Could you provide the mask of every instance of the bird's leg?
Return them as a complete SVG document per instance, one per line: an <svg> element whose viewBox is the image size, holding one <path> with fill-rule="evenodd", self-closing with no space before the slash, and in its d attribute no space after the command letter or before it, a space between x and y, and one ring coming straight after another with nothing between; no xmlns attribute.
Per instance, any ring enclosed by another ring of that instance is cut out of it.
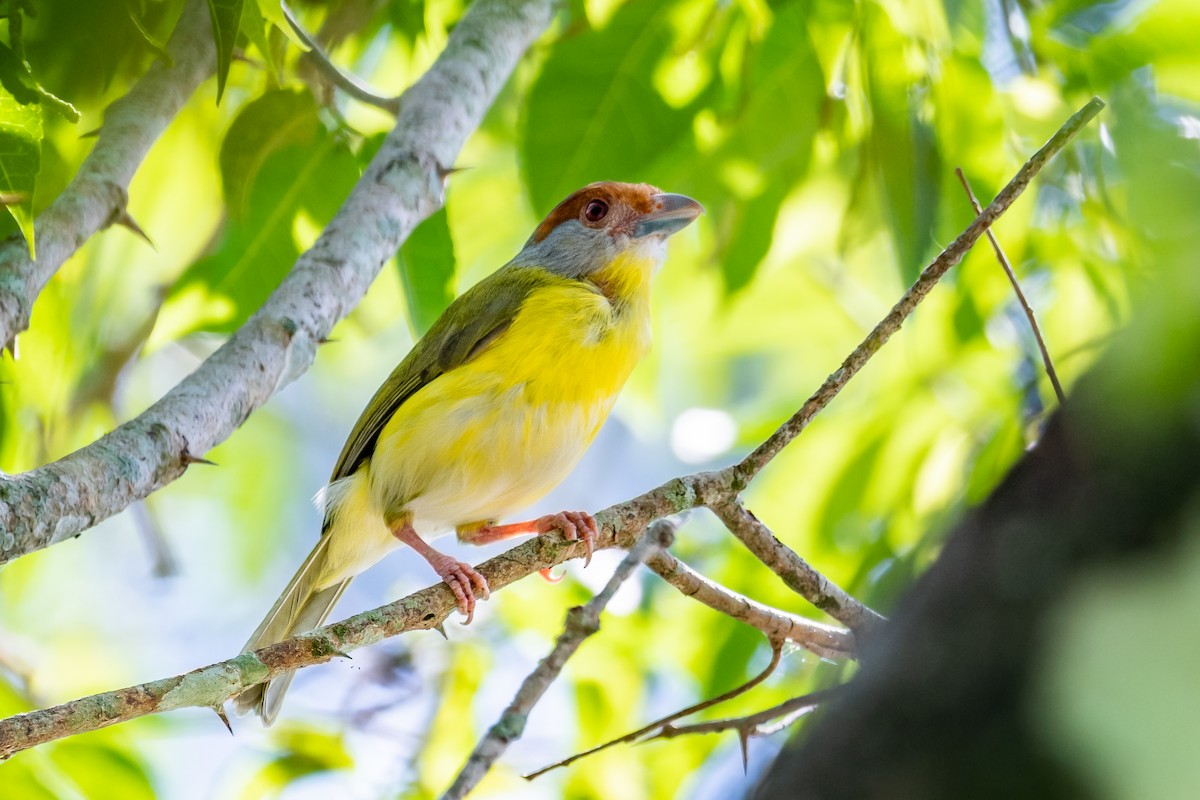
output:
<svg viewBox="0 0 1200 800"><path fill-rule="evenodd" d="M459 611L467 617L465 624L471 624L476 603L475 590L479 591L484 599L489 599L490 590L485 577L468 564L459 561L435 549L423 540L408 521L391 526L393 535L424 558L454 593Z"/></svg>
<svg viewBox="0 0 1200 800"><path fill-rule="evenodd" d="M481 545L510 538L515 536L531 534L544 534L557 529L562 531L564 538L570 541L583 541L586 550L585 567L590 563L598 533L598 527L593 517L586 512L565 511L541 517L535 520L501 525L487 525L472 531L459 530L459 540L474 544ZM541 570L544 578L550 570Z"/></svg>

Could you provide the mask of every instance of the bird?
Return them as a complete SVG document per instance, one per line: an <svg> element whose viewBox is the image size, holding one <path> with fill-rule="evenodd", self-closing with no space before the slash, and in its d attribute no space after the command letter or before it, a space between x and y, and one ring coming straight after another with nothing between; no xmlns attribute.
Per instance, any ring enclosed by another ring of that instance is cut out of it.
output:
<svg viewBox="0 0 1200 800"><path fill-rule="evenodd" d="M651 185L607 181L590 184L564 198L540 223L515 257L454 300L379 388L355 424L317 501L324 514L318 541L243 649L246 653L322 625L353 578L399 546L408 546L423 558L449 587L469 625L477 599L490 596L486 578L471 566L433 548L426 540L453 530L461 542L483 544L526 534L546 534L558 529L567 540L582 541L589 563L598 529L587 512L565 511L524 522L499 524L499 520L529 506L564 479L581 458L611 410L621 388L650 345L650 281L665 257L667 239L704 213L701 204L686 195L666 193ZM267 726L277 717L293 672L243 691L234 701L238 713L256 712Z"/></svg>

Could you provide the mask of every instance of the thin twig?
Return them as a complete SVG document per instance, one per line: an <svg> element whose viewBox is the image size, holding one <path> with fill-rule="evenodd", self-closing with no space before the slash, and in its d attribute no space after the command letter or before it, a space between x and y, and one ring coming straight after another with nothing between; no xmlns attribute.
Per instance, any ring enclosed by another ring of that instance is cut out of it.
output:
<svg viewBox="0 0 1200 800"><path fill-rule="evenodd" d="M1045 369L1060 404L1064 404L1066 400L1065 394L1058 377L1050 354L1033 311L1019 283L1011 264L990 227L986 233L998 260L1009 280L1028 321L1041 354ZM961 168L956 167L955 171L969 199L971 205L977 215L981 213L981 206L973 192L966 177Z"/></svg>
<svg viewBox="0 0 1200 800"><path fill-rule="evenodd" d="M307 56L311 58L325 77L351 97L367 104L380 108L394 116L399 113L400 96L386 96L376 92L355 76L343 70L330 60L314 37L301 25L286 2L281 0L281 7L288 24L309 49Z"/></svg>
<svg viewBox="0 0 1200 800"><path fill-rule="evenodd" d="M748 769L748 740L753 737L770 735L788 726L813 710L842 687L836 687L793 698L778 705L744 717L724 719L678 726L667 725L651 739L667 739L685 735L717 733L735 729L739 736L744 769Z"/></svg>
<svg viewBox="0 0 1200 800"><path fill-rule="evenodd" d="M638 566L654 552L668 547L673 536L675 523L664 519L654 523L624 558L602 591L584 606L568 610L566 623L552 650L523 681L513 700L476 746L452 784L443 795L443 800L459 800L467 795L482 779L512 742L520 738L531 710L560 673L567 660L574 654L585 639L598 631L600 615L616 592Z"/></svg>
<svg viewBox="0 0 1200 800"><path fill-rule="evenodd" d="M784 544L735 497L727 503L709 506L732 533L764 564L783 579L786 584L818 608L849 627L860 639L865 638L886 619L857 600L820 573Z"/></svg>
<svg viewBox="0 0 1200 800"><path fill-rule="evenodd" d="M781 660L783 650L782 642L772 642L772 657L765 669L746 682L726 692L672 713L631 732L541 768L524 776L526 780L532 780L555 769L567 766L581 759L616 745L636 741L657 730L659 734L647 738L655 738L674 721L735 698L758 685L774 672Z"/></svg>
<svg viewBox="0 0 1200 800"><path fill-rule="evenodd" d="M744 486L808 425L811 420L842 390L846 384L889 339L947 271L961 260L986 229L1010 206L1044 165L1070 141L1082 127L1094 118L1106 104L1095 96L1062 126L1047 143L1024 164L1017 174L994 199L947 248L940 253L892 309L843 362L840 368L829 376L803 406L772 435L737 465L738 480Z"/></svg>

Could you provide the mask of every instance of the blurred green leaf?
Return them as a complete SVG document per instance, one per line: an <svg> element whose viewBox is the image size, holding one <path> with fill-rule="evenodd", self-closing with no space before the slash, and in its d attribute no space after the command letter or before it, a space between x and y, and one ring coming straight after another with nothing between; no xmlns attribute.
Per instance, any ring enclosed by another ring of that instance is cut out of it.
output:
<svg viewBox="0 0 1200 800"><path fill-rule="evenodd" d="M33 196L41 158L41 144L43 136L41 105L35 101L22 103L8 91L0 90L0 200L18 224L27 244L31 258L35 258Z"/></svg>
<svg viewBox="0 0 1200 800"><path fill-rule="evenodd" d="M222 143L220 155L220 167L227 207L236 219L245 219L250 211L250 189L259 179L267 158L285 147L312 145L321 127L315 100L307 90L282 89L268 92L244 107L232 123Z"/></svg>
<svg viewBox="0 0 1200 800"><path fill-rule="evenodd" d="M307 231L314 237L336 212L359 176L358 162L347 146L334 134L318 129L309 145L292 144L265 155L243 188L235 190L245 195L245 216L231 218L213 251L192 265L171 292L175 300L199 288L211 298L224 298L229 304L218 304L196 317L193 328L229 332L241 324L267 297L291 267L307 243L297 237Z"/></svg>
<svg viewBox="0 0 1200 800"><path fill-rule="evenodd" d="M351 768L355 764L340 734L329 733L314 727L296 724L290 724L281 728L273 737L280 751L258 770L242 788L238 796L244 800L259 800L280 795L286 787L298 779L322 772Z"/></svg>
<svg viewBox="0 0 1200 800"><path fill-rule="evenodd" d="M935 225L939 208L940 188L943 170L936 138L926 117L927 84L904 67L908 52L921 47L920 43L907 38L896 29L882 4L870 2L864 6L864 24L873 45L864 51L867 94L873 115L866 151L879 189L896 251L900 273L906 285L911 283L925 265L926 256L935 246Z"/></svg>
<svg viewBox="0 0 1200 800"><path fill-rule="evenodd" d="M307 52L308 48L294 31L288 22L282 9L281 0L257 0L257 5L262 17L277 28L295 45L303 52Z"/></svg>
<svg viewBox="0 0 1200 800"><path fill-rule="evenodd" d="M414 229L399 251L397 261L413 331L416 337L423 336L454 298L455 252L444 206Z"/></svg>
<svg viewBox="0 0 1200 800"><path fill-rule="evenodd" d="M243 0L208 0L217 55L217 79L218 83L217 102L219 103L223 94L235 47L243 17Z"/></svg>
<svg viewBox="0 0 1200 800"><path fill-rule="evenodd" d="M543 213L581 186L598 180L645 180L651 164L688 130L692 113L670 107L651 85L650 76L673 36L667 18L674 2L632 2L620 8L605 27L565 39L554 48L530 91L522 122L520 148L523 174L534 209Z"/></svg>
<svg viewBox="0 0 1200 800"><path fill-rule="evenodd" d="M268 24L262 14L261 9L257 0L249 0L243 2L239 28L249 41L255 46L266 63L273 79L277 85L280 81L280 77L278 65L274 56L274 51L268 40Z"/></svg>
<svg viewBox="0 0 1200 800"><path fill-rule="evenodd" d="M81 795L88 798L110 797L125 800L155 800L157 796L144 766L130 754L113 745L95 742L94 737L90 740L70 740L55 744L50 751L50 758L61 771L61 776L78 788Z"/></svg>
<svg viewBox="0 0 1200 800"><path fill-rule="evenodd" d="M714 155L706 158L707 168L682 177L684 184L710 204L720 237L718 257L729 293L748 285L773 242L776 221L781 205L808 168L822 110L827 100L823 72L805 25L810 3L794 2L779 8L765 40L750 46L736 114L728 121L729 135Z"/></svg>

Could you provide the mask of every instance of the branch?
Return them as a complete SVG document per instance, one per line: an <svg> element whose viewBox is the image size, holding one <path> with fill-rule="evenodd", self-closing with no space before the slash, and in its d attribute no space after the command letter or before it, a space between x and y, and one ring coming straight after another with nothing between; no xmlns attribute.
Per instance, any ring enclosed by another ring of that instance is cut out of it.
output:
<svg viewBox="0 0 1200 800"><path fill-rule="evenodd" d="M307 32L299 22L286 2L281 2L282 11L290 27L309 49L308 54L324 77L353 98L365 103L379 108L393 115L399 114L400 97L380 95L355 76L344 71L331 61L314 37Z"/></svg>
<svg viewBox="0 0 1200 800"><path fill-rule="evenodd" d="M353 650L408 631L437 628L457 606L453 593L443 582L389 604L255 651L184 674L90 697L0 720L0 760L35 745L156 713L186 707L218 708L228 699L257 684L302 667L323 663ZM707 472L674 479L640 496L595 514L600 531L594 549L630 548L653 521L699 506L704 499L733 491L720 473ZM477 566L494 592L531 574L586 555L583 542L563 540L559 535L539 536ZM815 634L822 626L774 610L770 617L765 607L747 602L747 613L765 629L776 626L801 635L784 637L804 646L808 637L830 642L829 649L849 649L850 633L829 629L828 634ZM713 602L711 595L728 594L731 604L741 598L710 583L696 595L714 607L725 600ZM685 566L681 575L670 582L683 585L688 572Z"/></svg>
<svg viewBox="0 0 1200 800"><path fill-rule="evenodd" d="M600 626L599 617L619 588L632 574L636 567L657 551L669 547L674 531L674 522L659 520L650 526L618 566L603 590L584 606L570 608L565 625L552 650L523 681L513 700L476 746L452 784L443 795L443 800L460 800L473 790L508 747L522 735L529 713L585 639L597 632Z"/></svg>
<svg viewBox="0 0 1200 800"><path fill-rule="evenodd" d="M867 636L886 619L861 603L816 570L783 543L738 500L734 498L728 502L710 507L726 526L764 564L783 579L787 585L814 605L844 624L861 637Z"/></svg>
<svg viewBox="0 0 1200 800"><path fill-rule="evenodd" d="M713 733L735 730L739 736L744 769L748 769L748 741L751 737L770 735L781 730L812 711L840 688L831 689L814 692L788 700L778 705L744 717L730 718L679 726L667 724L654 736L648 739L667 739L685 735Z"/></svg>
<svg viewBox="0 0 1200 800"><path fill-rule="evenodd" d="M532 780L552 770L570 765L576 761L619 744L636 741L659 728L659 734L647 738L657 738L673 721L727 701L744 693L758 685L774 672L781 660L783 651L782 642L772 641L772 657L768 665L756 676L726 692L672 713L629 733L541 768L524 776L528 780Z"/></svg>
<svg viewBox="0 0 1200 800"><path fill-rule="evenodd" d="M481 0L471 5L433 67L404 94L404 113L334 219L258 312L193 373L144 413L88 446L52 464L0 482L0 564L79 533L183 475L190 458L201 455L228 437L254 410L310 367L318 344L363 295L377 273L415 226L442 203L442 178L527 47L550 24L553 0Z"/></svg>
<svg viewBox="0 0 1200 800"><path fill-rule="evenodd" d="M1006 255L990 227L987 231L987 236L997 258L1012 286L1029 324L1041 354L1045 369L1060 404L1066 403L1066 398L1051 357L1032 308L1026 298L1013 269ZM956 167L955 172L961 183L976 214L981 213L981 207L971 188L967 179L961 168Z"/></svg>
<svg viewBox="0 0 1200 800"><path fill-rule="evenodd" d="M771 641L790 641L824 658L837 659L857 658L857 644L851 632L787 613L747 598L724 587L692 570L668 552L660 552L647 561L647 566L683 594L694 599L727 616L755 627Z"/></svg>
<svg viewBox="0 0 1200 800"><path fill-rule="evenodd" d="M441 582L386 605L272 645L180 675L76 700L56 707L24 713L0 721L0 759L36 745L156 713L187 707L220 708L225 701L253 686L299 668L323 663L354 650L408 631L437 628L458 606L451 589ZM639 497L611 507L595 515L600 530L594 549L630 548L653 521L697 505L696 497L712 490L712 472L671 481ZM533 573L586 555L582 541L565 541L558 535L541 535L477 566L494 592Z"/></svg>
<svg viewBox="0 0 1200 800"><path fill-rule="evenodd" d="M184 9L168 45L170 61L158 60L128 93L108 106L96 144L69 185L35 221L37 260L31 261L24 240L13 239L0 243L0 345L8 346L28 325L34 300L57 270L93 233L119 220L125 212L129 182L148 151L197 88L215 70L215 53L208 12L204 0L190 0Z"/></svg>
<svg viewBox="0 0 1200 800"><path fill-rule="evenodd" d="M1094 118L1106 104L1095 96L1065 123L1044 146L1027 161L1012 180L960 235L927 266L918 279L885 317L826 380L801 408L770 437L738 464L736 468L740 482L745 485L791 441L797 436L901 326L903 322L949 269L960 261L983 233L1015 200L1044 165L1068 143L1084 125Z"/></svg>
<svg viewBox="0 0 1200 800"><path fill-rule="evenodd" d="M321 290L336 290L331 273L360 295L381 242L401 237L430 206L438 155L454 152L500 83L497 76L478 70L500 57L483 50L487 40L479 32L491 28L517 40L497 45L510 68L533 33L497 10L503 0L478 0L455 30L442 58L405 96L405 113L340 213L259 313L193 375L145 414L96 443L54 465L11 479L0 476L0 522L25 521L20 531L51 532L50 542L85 528L88 519L77 516L81 496L111 512L121 502L96 497L96 492L149 493L146 482L127 487L97 466L94 476L103 488L85 490L86 480L60 465L86 461L90 452L123 437L136 445L142 436L147 444L113 463L130 464L134 454L149 450L152 458L174 457L175 478L189 457L182 427L208 419L207 403L240 422L255 405L245 405L248 388L270 379L284 383L306 367L279 363L303 355L310 360L314 343L342 305L318 306ZM449 587L440 583L382 607L250 653L182 675L0 720L0 758L41 743L182 706L219 709L224 701L257 684L409 630L436 628L457 605ZM652 521L703 505L715 510L728 507L762 466L791 441L878 349L933 286L928 273L970 234L972 242L1012 201L1044 164L1104 104L1094 98L1023 168L1004 191L925 272L869 337L786 424L743 461L722 470L675 478L649 492L596 514L600 532L595 548L629 548ZM584 544L542 535L478 566L494 591L535 572L584 555ZM683 591L718 609L731 603L759 626L793 624L780 613L773 614L693 575L679 563L657 557L650 565ZM13 509L14 486L36 497L22 508ZM529 26L546 23L550 9L541 4ZM828 633L831 647L844 647L846 634ZM436 147L428 152L414 149L422 134ZM6 558L38 548L23 540ZM443 140L434 135L442 124L454 125ZM337 249L352 242L359 248L346 254ZM376 222L363 229L356 213ZM236 422L226 417L220 430L230 431ZM298 352L288 346L300 340L308 346ZM256 335L266 341L260 350L253 349ZM27 484L45 483L38 496ZM454 106L449 97L463 99L464 106ZM63 499L63 486L77 494ZM290 310L298 319L276 315ZM171 417L174 402L182 413ZM252 368L237 371L247 359ZM813 634L804 622L804 637Z"/></svg>

